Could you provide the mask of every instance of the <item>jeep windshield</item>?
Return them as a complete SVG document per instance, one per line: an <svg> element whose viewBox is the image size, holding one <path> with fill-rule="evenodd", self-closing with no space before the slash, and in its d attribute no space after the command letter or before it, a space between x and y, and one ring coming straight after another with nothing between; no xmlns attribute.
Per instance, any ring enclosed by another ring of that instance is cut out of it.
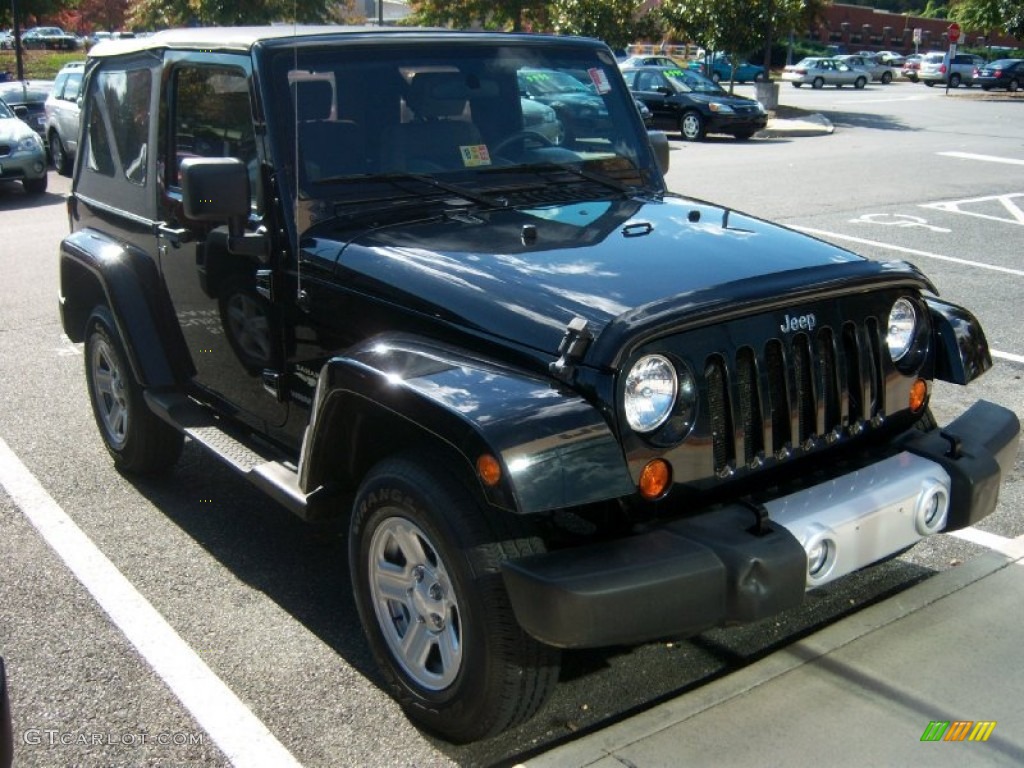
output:
<svg viewBox="0 0 1024 768"><path fill-rule="evenodd" d="M563 45L538 45L528 36L479 39L468 45L446 45L443 34L416 37L397 34L395 44L368 47L351 43L294 48L283 40L269 45L259 56L267 92L268 132L287 193L306 199L345 204L377 203L394 194L394 179L434 178L465 192L470 200L506 200L505 193L531 187L576 184L586 178L609 194L637 188L660 191L662 183L635 103L623 84L613 56L601 47L570 40ZM423 195L437 196L440 185L421 184Z"/></svg>

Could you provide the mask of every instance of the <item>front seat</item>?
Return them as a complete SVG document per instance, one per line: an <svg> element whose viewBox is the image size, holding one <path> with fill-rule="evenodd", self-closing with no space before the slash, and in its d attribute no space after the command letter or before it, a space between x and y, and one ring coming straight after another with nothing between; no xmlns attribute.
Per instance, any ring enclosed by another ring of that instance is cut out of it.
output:
<svg viewBox="0 0 1024 768"><path fill-rule="evenodd" d="M456 72L420 72L413 76L405 96L406 105L414 113L414 119L390 127L384 134L382 152L382 170L389 172L427 172L458 169L490 164L487 149L477 128L471 120L469 104L471 91L463 74Z"/></svg>

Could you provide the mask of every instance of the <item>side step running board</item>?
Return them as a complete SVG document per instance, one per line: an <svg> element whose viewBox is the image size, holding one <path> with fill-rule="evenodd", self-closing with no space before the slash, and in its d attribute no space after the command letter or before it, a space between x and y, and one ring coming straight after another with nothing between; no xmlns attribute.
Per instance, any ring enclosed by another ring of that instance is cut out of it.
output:
<svg viewBox="0 0 1024 768"><path fill-rule="evenodd" d="M145 397L148 405L158 416L172 425L285 507L304 519L314 519L312 501L325 490L320 488L307 495L299 488L297 471L276 457L271 447L257 444L227 430L222 422L203 408L179 393L145 391Z"/></svg>

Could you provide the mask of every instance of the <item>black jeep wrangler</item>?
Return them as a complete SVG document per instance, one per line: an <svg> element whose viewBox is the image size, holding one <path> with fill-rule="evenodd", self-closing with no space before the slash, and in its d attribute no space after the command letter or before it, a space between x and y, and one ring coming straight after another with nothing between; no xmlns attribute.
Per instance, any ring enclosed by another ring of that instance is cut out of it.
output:
<svg viewBox="0 0 1024 768"><path fill-rule="evenodd" d="M185 435L305 519L347 518L352 586L366 634L391 691L415 722L456 742L485 737L533 715L558 679L559 649L637 643L770 616L801 603L807 590L898 553L929 535L970 525L991 512L1018 450L1019 422L1011 411L981 401L943 430L930 417L929 398L933 379L966 384L992 365L983 331L968 311L938 299L929 280L905 262L879 263L738 212L669 193L663 179L665 137L647 132L608 47L591 40L530 35L286 27L254 29L189 29L97 45L86 66L81 138L69 207L71 231L60 246L61 310L66 335L85 344L86 380L100 433L117 466L132 473L166 470L179 458ZM521 92L522 71L570 74L595 96L558 112Z"/></svg>

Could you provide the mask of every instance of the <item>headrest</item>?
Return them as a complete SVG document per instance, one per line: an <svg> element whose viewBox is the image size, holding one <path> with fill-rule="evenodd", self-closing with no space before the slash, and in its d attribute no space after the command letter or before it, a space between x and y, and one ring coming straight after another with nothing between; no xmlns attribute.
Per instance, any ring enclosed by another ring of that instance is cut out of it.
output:
<svg viewBox="0 0 1024 768"><path fill-rule="evenodd" d="M465 76L457 72L421 72L414 75L405 101L419 119L427 119L458 116L462 114L470 95L470 90L466 82Z"/></svg>
<svg viewBox="0 0 1024 768"><path fill-rule="evenodd" d="M330 118L333 101L333 86L328 80L305 80L292 83L293 97L295 99L298 121L325 120Z"/></svg>

